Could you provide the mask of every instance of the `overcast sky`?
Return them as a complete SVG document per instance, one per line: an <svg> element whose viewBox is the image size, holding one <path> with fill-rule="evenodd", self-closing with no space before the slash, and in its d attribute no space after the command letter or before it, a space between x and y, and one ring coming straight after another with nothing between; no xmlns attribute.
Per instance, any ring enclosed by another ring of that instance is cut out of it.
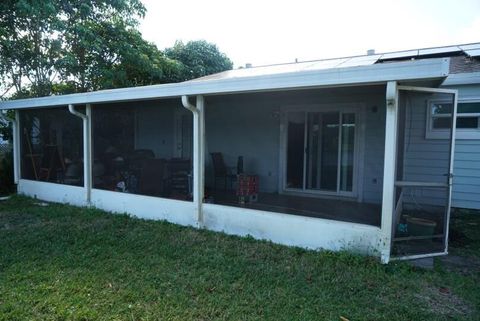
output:
<svg viewBox="0 0 480 321"><path fill-rule="evenodd" d="M161 49L172 46L177 39L185 41L204 39L215 44L233 60L235 67L249 63L260 65L295 61L296 57L300 60L317 59L365 54L367 49L374 49L380 52L474 42L480 42L480 0L359 0L355 1L337 0L322 1L294 0L236 0L172 0L168 1L154 0L142 0L148 10L140 28L145 39L155 43Z"/></svg>

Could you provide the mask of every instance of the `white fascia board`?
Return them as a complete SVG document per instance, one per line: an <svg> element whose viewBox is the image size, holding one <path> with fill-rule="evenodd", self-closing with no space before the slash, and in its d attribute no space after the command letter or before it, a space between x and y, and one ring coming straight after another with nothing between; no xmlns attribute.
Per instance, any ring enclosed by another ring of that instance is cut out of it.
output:
<svg viewBox="0 0 480 321"><path fill-rule="evenodd" d="M335 86L357 85L371 83L382 83L394 80L398 81L443 78L448 76L450 58L437 58L403 62L384 63L367 66L360 66L344 68L336 68L321 70L312 70L279 74L237 78L219 79L147 86L107 90L85 93L6 101L0 102L0 109L14 109L47 107L83 104L89 104L177 97L184 95L209 95L266 91Z"/></svg>
<svg viewBox="0 0 480 321"><path fill-rule="evenodd" d="M448 86L463 85L476 84L480 84L480 72L473 72L471 73L466 73L450 74L445 80L442 84L442 86Z"/></svg>

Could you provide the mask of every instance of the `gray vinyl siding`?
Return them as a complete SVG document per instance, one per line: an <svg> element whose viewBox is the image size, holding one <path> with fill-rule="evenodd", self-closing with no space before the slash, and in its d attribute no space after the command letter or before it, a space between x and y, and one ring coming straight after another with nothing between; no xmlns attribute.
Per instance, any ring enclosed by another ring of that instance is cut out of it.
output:
<svg viewBox="0 0 480 321"><path fill-rule="evenodd" d="M427 108L427 100L430 96L416 94L412 100L414 107L407 114L407 125L410 130L410 145L406 154L405 170L406 180L444 182L449 160L448 140L425 138ZM480 140L457 139L454 157L454 172L452 202L452 207L480 209ZM445 203L445 192L429 190L422 193L422 201L427 203L436 204ZM463 98L480 97L480 86L459 87L459 101ZM411 121L408 116L412 117Z"/></svg>
<svg viewBox="0 0 480 321"><path fill-rule="evenodd" d="M135 130L136 134L135 141L135 149L148 149L152 150L157 158L171 158L174 150L174 116L175 110L182 110L182 106L179 100L176 105L171 103L170 104L162 102L155 101L153 102L144 102L138 103L139 107L135 112L136 123Z"/></svg>
<svg viewBox="0 0 480 321"><path fill-rule="evenodd" d="M363 197L365 202L370 203L381 203L382 199L383 183L384 150L385 146L385 100L384 96L378 95L373 98L373 96L367 105L365 117L365 134L364 157L364 174Z"/></svg>
<svg viewBox="0 0 480 321"><path fill-rule="evenodd" d="M427 182L446 183L449 170L449 162L450 148L448 140L433 140L425 138L426 123L427 101L433 97L431 95L422 93L401 92L400 101L400 114L406 107L405 124L399 124L399 134L404 135L404 160L403 167L404 175L403 180L417 182ZM403 188L405 202L413 203L418 207L429 205L447 206L447 194L448 190L445 188L433 188L418 187L414 188Z"/></svg>
<svg viewBox="0 0 480 321"><path fill-rule="evenodd" d="M454 162L454 174L453 185L452 206L461 208L480 209L480 139L477 140L457 139L456 142ZM460 103L464 99L480 99L480 84L476 85L470 85L453 87L449 87L458 90Z"/></svg>

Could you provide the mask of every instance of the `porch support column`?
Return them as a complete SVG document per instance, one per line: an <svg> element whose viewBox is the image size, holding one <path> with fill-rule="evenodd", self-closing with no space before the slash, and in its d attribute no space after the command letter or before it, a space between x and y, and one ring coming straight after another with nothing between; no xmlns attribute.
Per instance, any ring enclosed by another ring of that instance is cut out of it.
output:
<svg viewBox="0 0 480 321"><path fill-rule="evenodd" d="M15 116L13 119L9 117L4 114L1 114L1 117L5 120L11 123L12 127L13 163L14 184L18 184L20 177L20 128L19 119L20 115L18 110L15 110Z"/></svg>
<svg viewBox="0 0 480 321"><path fill-rule="evenodd" d="M85 124L84 133L84 173L85 187L87 191L87 204L91 206L91 195L93 175L92 174L93 170L92 151L92 126L91 105L87 103L86 108L86 115L87 119Z"/></svg>
<svg viewBox="0 0 480 321"><path fill-rule="evenodd" d="M13 152L14 176L14 184L18 184L21 176L21 172L20 149L20 114L18 110L15 110L15 118L12 122Z"/></svg>
<svg viewBox="0 0 480 321"><path fill-rule="evenodd" d="M92 177L91 152L91 107L88 103L86 106L86 114L81 113L76 110L74 106L70 104L68 107L69 112L74 115L82 119L83 123L83 155L84 165L83 169L84 175L84 181L85 197L86 205L90 205L91 201L91 189L92 185L91 181Z"/></svg>
<svg viewBox="0 0 480 321"><path fill-rule="evenodd" d="M396 81L390 81L387 83L386 96L386 112L385 135L384 165L383 182L382 214L381 219L381 230L380 251L382 263L388 263L390 259L392 238L392 227L394 207L394 188L396 172L397 130L398 104L398 91Z"/></svg>
<svg viewBox="0 0 480 321"><path fill-rule="evenodd" d="M204 102L204 97L200 95L197 95L196 100L196 105L190 104L188 96L182 96L182 105L193 113L193 202L194 202L197 219L197 225L202 228L204 223L203 212L204 184L204 179L205 137Z"/></svg>

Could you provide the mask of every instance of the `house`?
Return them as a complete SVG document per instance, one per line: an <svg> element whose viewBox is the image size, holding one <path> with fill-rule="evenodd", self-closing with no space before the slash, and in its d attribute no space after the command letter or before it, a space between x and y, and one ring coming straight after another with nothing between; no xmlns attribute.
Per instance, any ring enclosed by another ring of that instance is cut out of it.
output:
<svg viewBox="0 0 480 321"><path fill-rule="evenodd" d="M378 256L383 261L447 254L450 207L480 209L480 43L379 54L231 70L186 82L1 102L1 110L13 109L15 177L19 193L45 200L98 208L239 235L247 235L287 245L334 250L346 249Z"/></svg>

